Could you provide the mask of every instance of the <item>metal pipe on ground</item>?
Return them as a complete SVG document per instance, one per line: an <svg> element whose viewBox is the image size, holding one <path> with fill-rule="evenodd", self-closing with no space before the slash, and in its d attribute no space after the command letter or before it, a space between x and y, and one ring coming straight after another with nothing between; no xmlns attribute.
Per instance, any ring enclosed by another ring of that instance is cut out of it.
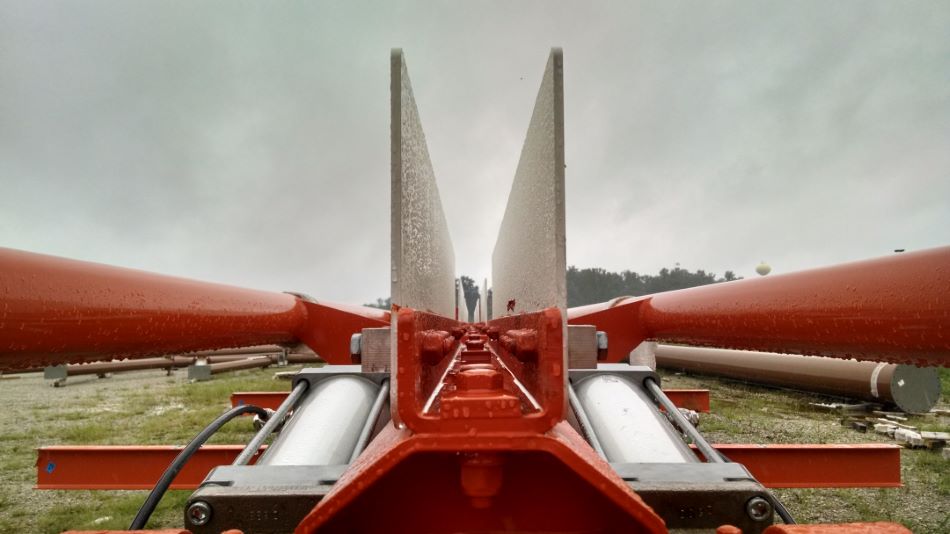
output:
<svg viewBox="0 0 950 534"><path fill-rule="evenodd" d="M658 344L655 350L657 367L724 377L757 383L896 405L901 410L912 413L926 412L933 408L940 396L940 383L937 371L933 368L808 356Z"/></svg>
<svg viewBox="0 0 950 534"><path fill-rule="evenodd" d="M84 364L75 364L50 368L54 377L50 371L46 371L47 378L64 378L68 376L77 376L94 374L101 375L108 373L155 369L181 368L189 365L191 361L184 361L171 358L148 358L137 360L111 361L96 362Z"/></svg>
<svg viewBox="0 0 950 534"><path fill-rule="evenodd" d="M176 361L183 359L188 362L185 365L195 364L200 358L204 360L209 364L237 361L241 361L253 356L265 356L271 359L275 364L278 363L280 355L275 353L266 353L264 354L250 354L240 355L236 354L230 355L212 355L204 357L199 357L192 355L176 357ZM286 354L286 363L291 364L320 363L325 361L315 354L299 353Z"/></svg>
<svg viewBox="0 0 950 534"><path fill-rule="evenodd" d="M592 376L575 384L574 389L592 430L603 450L604 456L609 462L622 463L679 463L698 462L697 458L641 386L617 375L604 373Z"/></svg>
<svg viewBox="0 0 950 534"><path fill-rule="evenodd" d="M230 356L237 355L251 355L277 353L284 352L285 348L279 345L257 345L253 346L202 351L185 354L184 356L195 357Z"/></svg>
<svg viewBox="0 0 950 534"><path fill-rule="evenodd" d="M222 362L202 365L194 365L190 367L190 371L195 369L204 370L207 375L214 375L224 372L265 367L273 364L272 360L266 356L258 356L235 361ZM199 378L190 375L190 378Z"/></svg>

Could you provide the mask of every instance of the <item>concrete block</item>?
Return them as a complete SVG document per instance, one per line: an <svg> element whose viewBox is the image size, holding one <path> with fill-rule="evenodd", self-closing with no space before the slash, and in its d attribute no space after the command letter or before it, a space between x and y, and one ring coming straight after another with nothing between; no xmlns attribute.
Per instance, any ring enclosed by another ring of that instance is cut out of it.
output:
<svg viewBox="0 0 950 534"><path fill-rule="evenodd" d="M391 351L390 328L387 327L383 328L366 328L362 330L361 347L361 367L363 372L390 372L391 368Z"/></svg>
<svg viewBox="0 0 950 534"><path fill-rule="evenodd" d="M44 379L51 380L65 380L67 377L67 369L66 365L56 365L54 366L48 366L44 368Z"/></svg>
<svg viewBox="0 0 950 534"><path fill-rule="evenodd" d="M639 365L646 366L656 371L656 354L657 342L645 341L639 344L629 355L629 363L632 365Z"/></svg>
<svg viewBox="0 0 950 534"><path fill-rule="evenodd" d="M195 364L188 367L188 379L194 381L206 381L212 379L211 367L206 364Z"/></svg>
<svg viewBox="0 0 950 534"><path fill-rule="evenodd" d="M597 369L597 344L596 327L591 325L568 325L568 363L569 369Z"/></svg>

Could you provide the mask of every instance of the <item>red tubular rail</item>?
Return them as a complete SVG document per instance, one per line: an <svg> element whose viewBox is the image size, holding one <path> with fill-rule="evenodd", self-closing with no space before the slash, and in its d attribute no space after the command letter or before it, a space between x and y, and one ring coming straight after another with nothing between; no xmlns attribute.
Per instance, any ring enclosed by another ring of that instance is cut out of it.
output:
<svg viewBox="0 0 950 534"><path fill-rule="evenodd" d="M568 310L569 324L592 324L608 333L608 361L621 361L642 341L651 339L692 345L818 355L930 366L950 366L950 246L786 274L699 287L635 298L630 297Z"/></svg>
<svg viewBox="0 0 950 534"><path fill-rule="evenodd" d="M104 357L142 357L211 349L304 341L328 361L349 364L348 335L335 344L327 343L319 333L325 329L357 332L363 327L386 326L389 312L305 301L293 295L209 283L10 249L0 249L0 370L99 360Z"/></svg>

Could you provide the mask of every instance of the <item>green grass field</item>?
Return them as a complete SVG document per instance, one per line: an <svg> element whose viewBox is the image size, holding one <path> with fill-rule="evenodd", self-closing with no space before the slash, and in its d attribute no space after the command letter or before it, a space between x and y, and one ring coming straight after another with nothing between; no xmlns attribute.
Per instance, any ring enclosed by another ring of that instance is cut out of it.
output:
<svg viewBox="0 0 950 534"><path fill-rule="evenodd" d="M229 406L229 396L232 391L287 390L290 384L272 379L274 368L216 376L211 382L187 383L181 370L169 378L160 371L129 373L102 380L91 377L71 378L66 388L50 388L40 376L4 377L0 382L0 399L6 410L0 422L0 532L32 532L57 533L67 529L125 529L145 497L145 491L34 491L37 446L71 444L183 444ZM795 392L773 390L732 382L664 373L664 386L710 388L713 412L702 416L699 429L714 443L834 443L889 442L887 438L842 428L837 415L813 410L808 403L828 401L823 397ZM891 489L780 490L776 492L799 522L899 521L918 533L950 533L950 463L933 450L902 450L903 488ZM190 492L173 490L165 498L150 523L149 528L182 526L182 507ZM225 426L210 443L244 443L254 434L250 418L242 418ZM923 416L913 418L909 423L934 430L950 430L950 417ZM942 371L944 399L950 397L950 368Z"/></svg>

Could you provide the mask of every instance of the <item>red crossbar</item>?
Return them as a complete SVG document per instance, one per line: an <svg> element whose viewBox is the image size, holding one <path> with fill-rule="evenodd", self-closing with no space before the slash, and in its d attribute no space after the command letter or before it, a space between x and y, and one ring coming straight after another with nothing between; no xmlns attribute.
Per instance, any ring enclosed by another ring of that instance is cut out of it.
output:
<svg viewBox="0 0 950 534"><path fill-rule="evenodd" d="M708 413L710 409L710 402L709 391L705 389L670 389L664 391L676 406L700 412ZM232 407L248 404L273 409L277 408L287 396L287 392L280 391L272 392L233 392L230 399Z"/></svg>
<svg viewBox="0 0 950 534"><path fill-rule="evenodd" d="M713 446L734 461L745 465L760 482L769 487L801 488L806 487L900 487L900 447L886 444L834 445L763 445L729 444ZM97 489L102 490L125 489L151 489L164 470L182 448L174 446L53 446L38 449L36 489ZM206 445L195 454L172 484L172 489L195 489L213 467L230 464L242 449L242 445Z"/></svg>
<svg viewBox="0 0 950 534"><path fill-rule="evenodd" d="M731 460L746 466L757 480L767 487L778 488L796 488L901 487L900 458L901 446L886 444L835 444L813 445L791 444L755 445L743 444L716 444L715 448Z"/></svg>
<svg viewBox="0 0 950 534"><path fill-rule="evenodd" d="M709 390L705 389L664 389L663 391L667 396L677 407L689 409L698 412L708 413L710 410L710 399Z"/></svg>

